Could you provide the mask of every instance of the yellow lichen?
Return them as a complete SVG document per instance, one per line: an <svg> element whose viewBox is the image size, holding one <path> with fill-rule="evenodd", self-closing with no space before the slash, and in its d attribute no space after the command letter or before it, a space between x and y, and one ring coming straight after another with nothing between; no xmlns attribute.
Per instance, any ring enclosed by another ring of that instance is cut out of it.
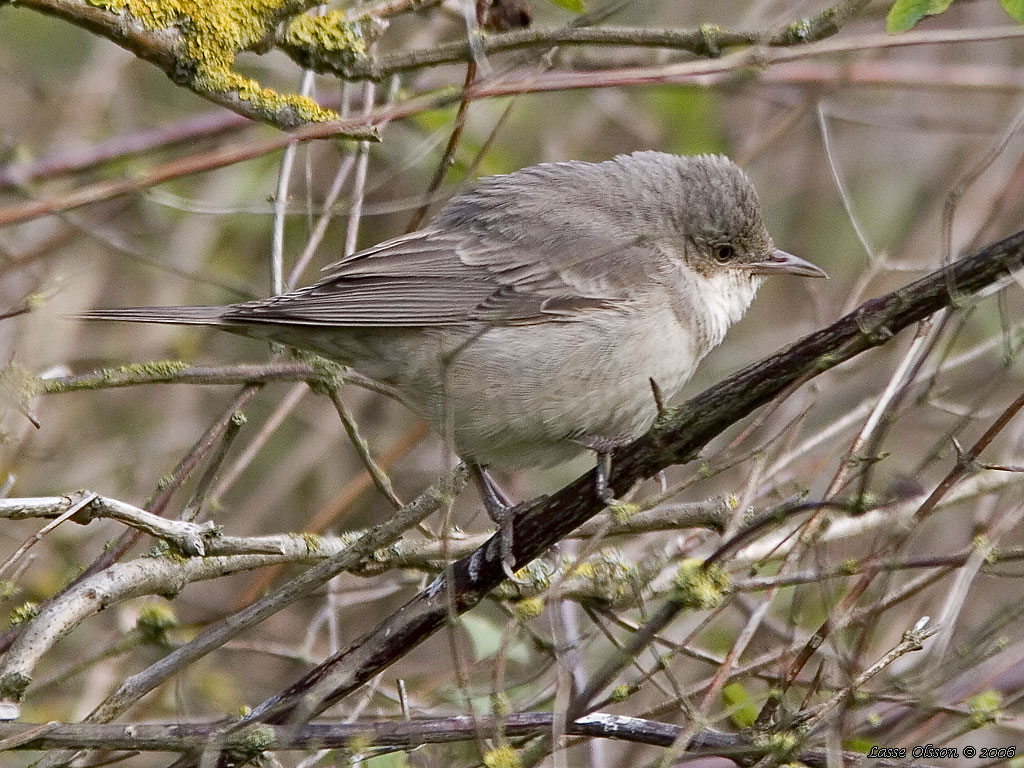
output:
<svg viewBox="0 0 1024 768"><path fill-rule="evenodd" d="M338 115L309 98L296 94L280 94L233 70L236 55L241 51L265 49L271 42L280 23L305 11L312 3L300 0L88 0L93 5L119 15L128 14L146 29L157 32L172 29L178 32L177 52L181 65L174 75L199 93L236 94L239 99L250 102L257 111L273 119L282 119L288 112L304 122L322 122L338 119ZM358 36L362 27L354 22L344 27L338 24L331 27L303 20L298 26L299 30L319 29L325 45L350 46L354 56L365 52L365 42Z"/></svg>
<svg viewBox="0 0 1024 768"><path fill-rule="evenodd" d="M513 603L513 608L516 619L521 622L529 621L538 617L543 614L545 604L543 598L537 596L533 596Z"/></svg>
<svg viewBox="0 0 1024 768"><path fill-rule="evenodd" d="M299 15L288 24L285 34L286 43L299 47L340 54L356 59L367 54L367 38L376 37L375 32L382 24L367 16L353 21L345 20L346 11L335 11L322 16L316 16L305 14Z"/></svg>
<svg viewBox="0 0 1024 768"><path fill-rule="evenodd" d="M488 768L521 768L522 763L518 754L514 748L506 745L495 748L486 753L483 758L484 765Z"/></svg>
<svg viewBox="0 0 1024 768"><path fill-rule="evenodd" d="M624 701L629 697L631 692L629 686L624 684L621 684L612 690L609 697L610 701L618 703Z"/></svg>
<svg viewBox="0 0 1024 768"><path fill-rule="evenodd" d="M1000 713L1000 708L1002 701L1002 695L997 689L988 689L968 699L968 703L970 714L971 727L978 728L988 723L995 722Z"/></svg>
<svg viewBox="0 0 1024 768"><path fill-rule="evenodd" d="M636 503L620 502L609 506L608 509L617 523L621 525L627 524L632 517L640 511L640 507Z"/></svg>
<svg viewBox="0 0 1024 768"><path fill-rule="evenodd" d="M572 588L575 593L581 593L591 599L598 600L614 605L623 600L633 599L641 585L641 575L636 565L626 560L621 551L614 548L604 548L588 560L574 565L569 575L573 579Z"/></svg>

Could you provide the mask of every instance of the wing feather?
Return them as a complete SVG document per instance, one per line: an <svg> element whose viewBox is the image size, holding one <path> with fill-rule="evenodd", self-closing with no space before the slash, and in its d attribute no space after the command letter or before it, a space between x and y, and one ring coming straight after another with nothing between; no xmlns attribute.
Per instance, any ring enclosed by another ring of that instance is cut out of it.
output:
<svg viewBox="0 0 1024 768"><path fill-rule="evenodd" d="M569 321L587 309L621 309L630 305L634 288L646 279L643 270L662 260L659 249L637 241L638 225L624 226L615 174L635 174L637 169L621 168L631 157L598 164L562 163L537 166L503 177L489 177L472 190L451 200L428 228L380 243L324 268L324 277L315 285L266 300L234 305L224 318L228 320L331 326L429 326L470 322L525 323L553 320Z"/></svg>

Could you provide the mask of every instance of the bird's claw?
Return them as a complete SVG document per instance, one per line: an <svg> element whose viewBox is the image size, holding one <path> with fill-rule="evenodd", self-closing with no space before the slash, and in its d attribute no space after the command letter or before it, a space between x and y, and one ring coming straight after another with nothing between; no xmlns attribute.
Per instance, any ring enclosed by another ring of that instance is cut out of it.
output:
<svg viewBox="0 0 1024 768"><path fill-rule="evenodd" d="M595 474L595 492L598 498L607 506L613 506L620 503L609 483L611 471L611 451L599 451L597 454L597 462Z"/></svg>

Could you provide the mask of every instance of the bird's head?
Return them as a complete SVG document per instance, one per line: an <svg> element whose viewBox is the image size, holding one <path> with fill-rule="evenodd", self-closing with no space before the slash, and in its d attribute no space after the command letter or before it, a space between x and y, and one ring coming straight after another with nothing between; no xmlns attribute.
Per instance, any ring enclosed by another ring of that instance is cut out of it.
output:
<svg viewBox="0 0 1024 768"><path fill-rule="evenodd" d="M729 274L736 278L785 274L807 277L827 277L825 272L811 263L777 248L765 224L759 199L748 177L734 162L721 155L703 155L681 159L677 169L681 201L674 211L673 221L676 231L686 239L684 251L687 265L696 272L706 277Z"/></svg>

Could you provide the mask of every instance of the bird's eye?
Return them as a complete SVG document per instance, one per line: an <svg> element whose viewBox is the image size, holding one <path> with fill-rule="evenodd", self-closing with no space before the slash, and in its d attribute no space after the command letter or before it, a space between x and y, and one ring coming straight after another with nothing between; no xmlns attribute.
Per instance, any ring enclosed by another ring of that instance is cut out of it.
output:
<svg viewBox="0 0 1024 768"><path fill-rule="evenodd" d="M735 249L732 245L724 244L716 247L713 252L714 259L719 263L724 264L730 262L735 256Z"/></svg>

